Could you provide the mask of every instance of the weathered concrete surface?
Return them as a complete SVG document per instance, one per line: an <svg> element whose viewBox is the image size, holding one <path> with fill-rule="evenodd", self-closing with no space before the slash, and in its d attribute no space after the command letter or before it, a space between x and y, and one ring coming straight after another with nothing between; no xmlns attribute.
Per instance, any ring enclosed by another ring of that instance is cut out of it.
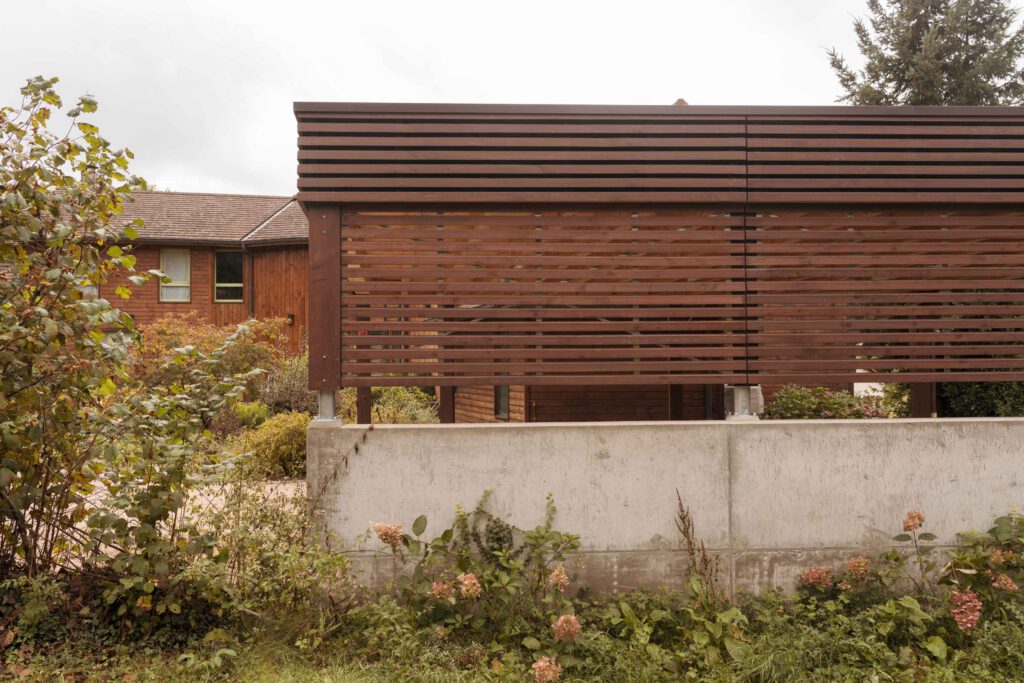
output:
<svg viewBox="0 0 1024 683"><path fill-rule="evenodd" d="M531 528L543 520L546 492L553 492L558 511L556 528L582 535L579 573L595 587L622 590L640 586L679 585L686 564L675 522L676 490L691 510L699 536L722 560L722 580L732 589L756 590L769 586L791 587L796 575L806 566L834 564L857 553L874 554L888 545L908 509L922 510L941 543L954 543L956 531L987 528L992 519L1024 499L1024 419L985 420L933 420L600 423L471 425L396 425L365 427L322 421L311 422L307 455L309 490L332 535L349 543L359 568L370 583L380 583L397 570L391 559L372 555L378 542L359 538L374 521L410 524L420 513L428 516L427 538L451 524L456 503L471 509L486 488L495 489L489 509L518 527Z"/></svg>

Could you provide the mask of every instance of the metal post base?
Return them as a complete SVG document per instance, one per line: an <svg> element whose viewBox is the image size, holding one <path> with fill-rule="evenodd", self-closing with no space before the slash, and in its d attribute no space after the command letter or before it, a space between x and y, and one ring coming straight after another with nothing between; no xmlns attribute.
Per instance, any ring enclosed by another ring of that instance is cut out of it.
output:
<svg viewBox="0 0 1024 683"><path fill-rule="evenodd" d="M333 420L337 419L336 414L335 391L331 390L319 390L319 411L316 420Z"/></svg>
<svg viewBox="0 0 1024 683"><path fill-rule="evenodd" d="M733 387L733 412L726 417L726 421L755 421L759 420L758 415L752 411L751 386L738 385Z"/></svg>

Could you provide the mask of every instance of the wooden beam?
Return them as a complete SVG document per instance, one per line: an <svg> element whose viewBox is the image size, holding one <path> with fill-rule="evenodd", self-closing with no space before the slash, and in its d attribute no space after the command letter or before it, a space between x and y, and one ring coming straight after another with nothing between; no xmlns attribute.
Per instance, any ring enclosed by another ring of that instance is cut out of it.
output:
<svg viewBox="0 0 1024 683"><path fill-rule="evenodd" d="M918 418L930 418L937 417L937 383L910 383L910 403L911 417Z"/></svg>
<svg viewBox="0 0 1024 683"><path fill-rule="evenodd" d="M372 387L357 387L357 424L372 424Z"/></svg>
<svg viewBox="0 0 1024 683"><path fill-rule="evenodd" d="M305 207L309 223L309 287L308 298L309 320L308 333L309 355L309 387L314 390L337 390L341 388L341 251L341 207L337 205L312 204Z"/></svg>
<svg viewBox="0 0 1024 683"><path fill-rule="evenodd" d="M455 423L455 387L451 386L441 386L439 394L439 419L441 423Z"/></svg>

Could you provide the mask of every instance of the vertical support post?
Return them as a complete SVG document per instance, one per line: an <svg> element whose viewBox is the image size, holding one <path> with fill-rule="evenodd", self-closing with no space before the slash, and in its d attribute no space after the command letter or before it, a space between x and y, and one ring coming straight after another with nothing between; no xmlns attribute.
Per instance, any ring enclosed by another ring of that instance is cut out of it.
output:
<svg viewBox="0 0 1024 683"><path fill-rule="evenodd" d="M685 419L684 412L683 398L684 394L684 389L683 385L671 384L668 388L669 420L681 420Z"/></svg>
<svg viewBox="0 0 1024 683"><path fill-rule="evenodd" d="M911 417L918 418L933 418L937 417L937 383L910 383L910 405Z"/></svg>
<svg viewBox="0 0 1024 683"><path fill-rule="evenodd" d="M325 392L332 393L341 388L341 209L339 205L312 204L304 207L309 223L309 280L308 303L309 314L308 337L309 361L309 388L321 393L322 398ZM334 419L333 411L329 419Z"/></svg>
<svg viewBox="0 0 1024 683"><path fill-rule="evenodd" d="M451 386L440 386L439 403L439 419L441 423L455 423L455 387Z"/></svg>
<svg viewBox="0 0 1024 683"><path fill-rule="evenodd" d="M359 386L356 390L357 424L372 424L372 388Z"/></svg>
<svg viewBox="0 0 1024 683"><path fill-rule="evenodd" d="M319 405L319 411L316 419L321 420L331 420L336 419L335 391L331 390L320 390L318 403Z"/></svg>

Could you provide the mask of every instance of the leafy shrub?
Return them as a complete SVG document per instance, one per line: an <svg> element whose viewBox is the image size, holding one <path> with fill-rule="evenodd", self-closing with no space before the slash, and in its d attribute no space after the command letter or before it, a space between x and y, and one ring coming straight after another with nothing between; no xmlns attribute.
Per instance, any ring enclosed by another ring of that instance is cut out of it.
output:
<svg viewBox="0 0 1024 683"><path fill-rule="evenodd" d="M314 416L318 411L318 393L308 388L308 351L299 355L281 358L271 369L260 388L260 400L268 406L273 413L290 412L303 412Z"/></svg>
<svg viewBox="0 0 1024 683"><path fill-rule="evenodd" d="M194 349L207 356L215 349L223 346L226 338L237 334L237 326L218 326L201 319L195 311L182 314L169 314L145 326L142 330L142 343L129 361L132 374L148 386L161 385L171 386L187 382L189 377L196 369L195 363L183 360L181 351ZM284 331L285 322L281 319L249 320L244 327L245 332L218 359L216 365L207 370L223 376L245 373L255 369L270 370L287 352L287 337ZM247 386L249 393L256 394L258 378L254 377Z"/></svg>
<svg viewBox="0 0 1024 683"><path fill-rule="evenodd" d="M944 383L939 385L938 390L941 414L950 417L1009 417L1024 416L1024 382L986 382L984 383Z"/></svg>
<svg viewBox="0 0 1024 683"><path fill-rule="evenodd" d="M374 387L372 391L372 418L374 423L393 424L417 424L438 422L437 402L431 390L418 387ZM339 418L346 423L355 423L357 419L356 392L355 388L346 388L340 392L340 399L338 411Z"/></svg>
<svg viewBox="0 0 1024 683"><path fill-rule="evenodd" d="M269 407L264 403L257 401L250 402L239 402L234 407L234 414L239 423L244 427L249 428L253 428L257 427L266 421L269 416Z"/></svg>
<svg viewBox="0 0 1024 683"><path fill-rule="evenodd" d="M290 412L276 415L268 419L256 429L245 433L240 437L237 445L238 449L249 453L245 467L246 471L262 476L273 478L291 478L305 476L306 444L306 430L311 419L307 413Z"/></svg>
<svg viewBox="0 0 1024 683"><path fill-rule="evenodd" d="M806 387L794 385L785 385L778 390L772 399L765 413L766 419L854 419L887 417L888 415L878 396L858 396L848 392L831 390L823 387Z"/></svg>

